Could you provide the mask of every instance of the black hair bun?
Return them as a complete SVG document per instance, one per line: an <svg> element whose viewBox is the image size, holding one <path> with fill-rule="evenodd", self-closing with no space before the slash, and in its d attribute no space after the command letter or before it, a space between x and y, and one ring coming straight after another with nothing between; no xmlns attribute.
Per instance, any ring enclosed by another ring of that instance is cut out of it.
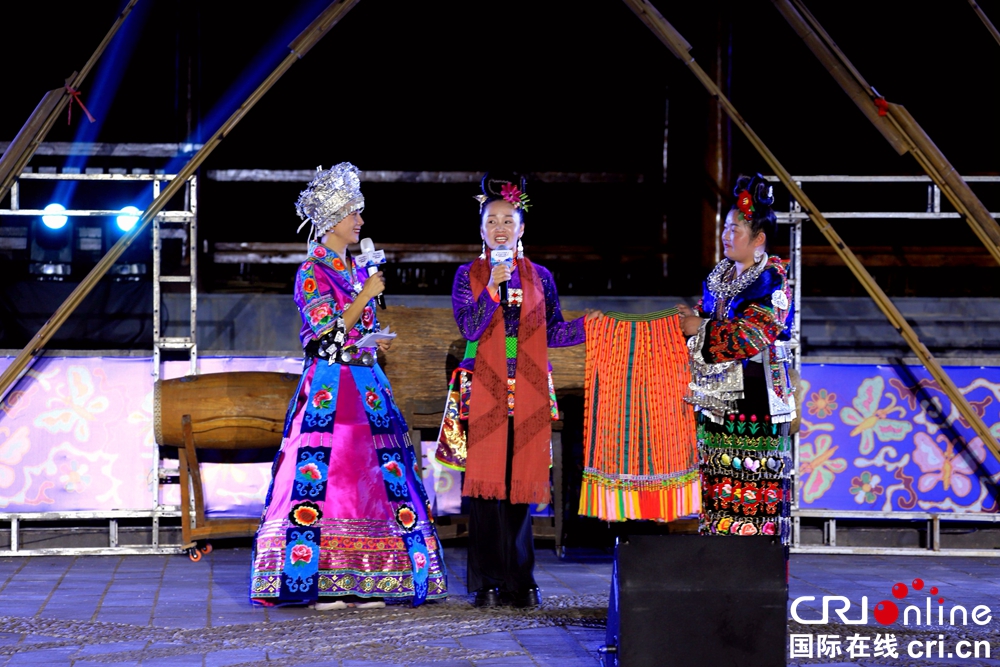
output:
<svg viewBox="0 0 1000 667"><path fill-rule="evenodd" d="M484 195L491 199L502 199L501 188L509 182L517 187L521 193L526 193L526 180L523 176L513 172L501 171L496 172L487 172L483 177L481 184L482 191Z"/></svg>
<svg viewBox="0 0 1000 667"><path fill-rule="evenodd" d="M752 176L740 175L737 179L733 192L734 196L738 197L741 192L745 190L750 193L755 205L759 204L770 207L774 204L773 190L771 185L759 172Z"/></svg>

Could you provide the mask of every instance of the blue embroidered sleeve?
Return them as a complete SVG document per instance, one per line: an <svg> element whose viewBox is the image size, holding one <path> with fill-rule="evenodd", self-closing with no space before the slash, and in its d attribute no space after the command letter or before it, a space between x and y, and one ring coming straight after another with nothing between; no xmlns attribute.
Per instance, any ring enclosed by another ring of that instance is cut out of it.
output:
<svg viewBox="0 0 1000 667"><path fill-rule="evenodd" d="M779 339L787 339L786 325L791 311L791 298L784 267L779 261L775 260L752 285L734 298L727 318L720 320L711 320L707 326L703 355L706 361L710 363L752 358Z"/></svg>

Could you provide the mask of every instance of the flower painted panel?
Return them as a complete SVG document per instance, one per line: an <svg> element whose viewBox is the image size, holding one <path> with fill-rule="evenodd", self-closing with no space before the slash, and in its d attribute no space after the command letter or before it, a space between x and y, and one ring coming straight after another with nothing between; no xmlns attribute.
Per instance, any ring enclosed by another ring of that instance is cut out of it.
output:
<svg viewBox="0 0 1000 667"><path fill-rule="evenodd" d="M120 357L39 357L0 404L0 510L11 512L82 511L148 509L152 507L153 440L151 359ZM0 370L7 367L13 358L0 358Z"/></svg>
<svg viewBox="0 0 1000 667"><path fill-rule="evenodd" d="M996 512L1000 463L966 422L938 384L922 366L804 364L802 419L798 456L797 495L800 509L905 511ZM995 437L1000 435L1000 367L947 367L946 371Z"/></svg>

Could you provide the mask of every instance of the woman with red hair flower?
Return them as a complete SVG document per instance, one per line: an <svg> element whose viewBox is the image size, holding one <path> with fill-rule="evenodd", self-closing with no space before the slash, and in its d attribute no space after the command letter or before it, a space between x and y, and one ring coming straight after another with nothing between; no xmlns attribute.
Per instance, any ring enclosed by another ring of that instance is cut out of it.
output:
<svg viewBox="0 0 1000 667"><path fill-rule="evenodd" d="M373 299L385 289L381 271L362 282L346 250L359 240L364 202L357 168L345 162L320 173L300 197L297 207L301 216L313 225L306 261L299 268L293 293L303 321L300 335L306 356L301 382L289 407L282 446L275 460L262 521L254 542L251 599L262 605L294 603L313 605L318 610L385 606L384 598L411 600L415 605L447 594L443 559L407 426L392 397L389 382L376 362L379 350L386 347L384 339L375 345L363 344L362 338L379 331Z"/></svg>
<svg viewBox="0 0 1000 667"><path fill-rule="evenodd" d="M486 174L482 181L479 222L484 251L478 260L458 268L451 296L456 323L467 342L465 356L454 373L439 440L437 459L445 465L466 470L462 494L469 497L468 589L476 594L475 606L511 605L531 608L540 602L533 574L534 558L530 503L549 503L550 487L551 421L559 419L546 348L576 345L585 342L584 317L566 323L563 318L554 279L547 269L528 260L523 253L524 214L530 205L523 177Z"/></svg>
<svg viewBox="0 0 1000 667"><path fill-rule="evenodd" d="M793 314L791 294L785 262L765 251L776 232L772 189L761 175L739 177L734 192L737 200L727 216L722 238L725 256L705 281L703 298L695 309L680 304L681 326L688 339L693 376L691 400L698 411L698 444L702 477L701 533L716 535L776 535L787 545L790 537L789 517L791 460L790 424L796 416L796 403L789 368L790 352L787 348Z"/></svg>

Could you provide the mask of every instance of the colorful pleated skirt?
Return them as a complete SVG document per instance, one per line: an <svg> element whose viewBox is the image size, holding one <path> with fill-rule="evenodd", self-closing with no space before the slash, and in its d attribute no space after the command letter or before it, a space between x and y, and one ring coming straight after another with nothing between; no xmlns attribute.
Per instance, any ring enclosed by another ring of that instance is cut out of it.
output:
<svg viewBox="0 0 1000 667"><path fill-rule="evenodd" d="M305 370L296 396L290 404L282 446L274 462L272 480L254 547L250 597L259 604L306 603L348 595L394 599L412 599L414 604L448 595L445 567L407 425L395 405L388 380L377 365L371 367L329 364L324 360L313 360Z"/></svg>

